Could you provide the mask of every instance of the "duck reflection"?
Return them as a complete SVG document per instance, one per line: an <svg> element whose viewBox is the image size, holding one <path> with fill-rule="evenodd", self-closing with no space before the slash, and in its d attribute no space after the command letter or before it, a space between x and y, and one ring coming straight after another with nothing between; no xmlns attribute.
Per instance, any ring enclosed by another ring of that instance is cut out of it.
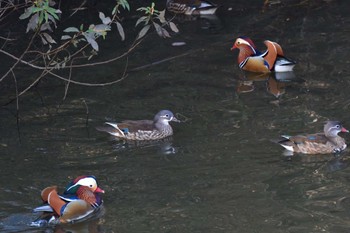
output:
<svg viewBox="0 0 350 233"><path fill-rule="evenodd" d="M177 149L173 146L173 139L172 137L168 137L163 139L158 140L154 140L136 141L126 141L116 140L115 138L111 139L114 141L113 148L114 150L119 152L120 151L128 150L138 148L147 148L152 147L157 148L158 152L159 153L163 155L168 155L175 154L177 153Z"/></svg>
<svg viewBox="0 0 350 233"><path fill-rule="evenodd" d="M251 92L255 90L255 82L266 82L266 90L271 94L278 98L285 93L285 89L288 83L293 82L304 82L304 80L300 79L295 76L294 72L287 72L257 73L248 72L244 72L240 73L238 82L237 89L236 88L237 93L244 93Z"/></svg>
<svg viewBox="0 0 350 233"><path fill-rule="evenodd" d="M55 226L52 230L52 231L47 230L45 231L46 233L50 232L55 233L68 233L66 232L73 233L101 233L106 231L102 228L102 219L96 219L86 222L82 222L74 224L63 224Z"/></svg>
<svg viewBox="0 0 350 233"><path fill-rule="evenodd" d="M175 15L174 17L179 23L183 23L191 21L197 21L195 22L199 24L194 24L194 27L198 28L205 31L209 31L210 33L214 33L219 31L222 27L222 23L220 19L216 14L210 15L185 15L181 14L179 15Z"/></svg>

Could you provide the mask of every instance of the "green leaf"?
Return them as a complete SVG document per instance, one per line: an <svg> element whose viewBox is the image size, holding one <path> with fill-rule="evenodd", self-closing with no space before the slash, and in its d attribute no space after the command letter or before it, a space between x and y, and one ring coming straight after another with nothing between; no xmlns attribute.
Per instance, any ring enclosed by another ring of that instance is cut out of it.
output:
<svg viewBox="0 0 350 233"><path fill-rule="evenodd" d="M73 38L71 36L67 35L63 35L61 38L61 40L67 40Z"/></svg>
<svg viewBox="0 0 350 233"><path fill-rule="evenodd" d="M119 0L120 5L125 9L128 9L126 10L130 11L130 6L127 0Z"/></svg>
<svg viewBox="0 0 350 233"><path fill-rule="evenodd" d="M63 32L79 32L79 29L75 27L70 27L66 28Z"/></svg>
<svg viewBox="0 0 350 233"><path fill-rule="evenodd" d="M33 7L32 8L32 13L37 13L35 12L43 11L43 8Z"/></svg>
<svg viewBox="0 0 350 233"><path fill-rule="evenodd" d="M112 11L112 15L114 15L115 14L117 10L117 6L115 6Z"/></svg>
<svg viewBox="0 0 350 233"><path fill-rule="evenodd" d="M47 12L51 15L57 20L59 20L59 18L57 14L56 13L57 10L53 8L49 7L47 10Z"/></svg>
<svg viewBox="0 0 350 233"><path fill-rule="evenodd" d="M121 40L124 41L125 39L125 35L124 30L121 24L117 21L116 22L117 28L119 33L121 37Z"/></svg>
<svg viewBox="0 0 350 233"><path fill-rule="evenodd" d="M137 21L135 25L135 28L139 23L143 22L147 22L146 21L148 22L148 18L150 17L146 16L143 16L141 17L137 20Z"/></svg>
<svg viewBox="0 0 350 233"><path fill-rule="evenodd" d="M43 12L40 12L39 15L38 23L41 24L42 24L44 16Z"/></svg>
<svg viewBox="0 0 350 233"><path fill-rule="evenodd" d="M48 22L48 13L46 12L44 13L45 21L46 22Z"/></svg>
<svg viewBox="0 0 350 233"><path fill-rule="evenodd" d="M147 25L145 26L141 29L141 30L138 35L137 40L145 36L148 31L149 30L151 25Z"/></svg>
<svg viewBox="0 0 350 233"><path fill-rule="evenodd" d="M34 7L30 7L26 9L25 9L24 13L20 15L19 19L21 19L22 20L27 18L33 14L32 8Z"/></svg>

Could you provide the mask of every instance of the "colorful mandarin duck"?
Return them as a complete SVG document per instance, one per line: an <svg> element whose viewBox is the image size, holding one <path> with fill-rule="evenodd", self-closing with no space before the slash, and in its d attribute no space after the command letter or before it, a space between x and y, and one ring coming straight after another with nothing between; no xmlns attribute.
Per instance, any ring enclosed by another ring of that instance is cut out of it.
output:
<svg viewBox="0 0 350 233"><path fill-rule="evenodd" d="M321 154L338 153L346 149L347 146L344 139L337 134L343 132L350 132L342 126L340 122L336 121L327 121L324 127L324 133L319 133L302 136L303 135L293 136L281 136L285 138L277 143L279 143L282 146L289 151L298 153L311 154Z"/></svg>
<svg viewBox="0 0 350 233"><path fill-rule="evenodd" d="M107 126L100 127L96 127L97 130L107 132L112 135L120 139L129 140L139 140L137 141L146 140L156 140L164 138L173 135L173 130L169 122L172 121L176 122L180 122L174 115L171 111L167 110L162 110L156 114L153 120L125 120L120 123L114 123L106 122Z"/></svg>
<svg viewBox="0 0 350 233"><path fill-rule="evenodd" d="M219 6L207 0L167 0L166 5L167 10L174 13L178 14L193 15L206 15L215 14L216 11L218 7Z"/></svg>
<svg viewBox="0 0 350 233"><path fill-rule="evenodd" d="M105 192L97 185L96 177L92 176L79 176L70 183L66 188L63 195L59 195L57 191L57 186L51 186L44 189L41 193L42 200L49 205L40 206L34 209L34 212L38 212L53 213L49 216L51 217L47 223L53 224L66 223L70 223L85 219L94 213L98 211L103 202L100 194ZM42 224L41 222L37 220L31 224L34 226L38 223Z"/></svg>
<svg viewBox="0 0 350 233"><path fill-rule="evenodd" d="M239 49L239 53L238 58L239 67L244 70L253 72L266 73L274 71L277 72L285 72L292 71L296 63L293 61L285 57L282 49L280 45L274 42L267 40L264 42L268 49L263 53L257 50L255 45L251 39L247 37L240 37L236 39L236 40L231 50Z"/></svg>

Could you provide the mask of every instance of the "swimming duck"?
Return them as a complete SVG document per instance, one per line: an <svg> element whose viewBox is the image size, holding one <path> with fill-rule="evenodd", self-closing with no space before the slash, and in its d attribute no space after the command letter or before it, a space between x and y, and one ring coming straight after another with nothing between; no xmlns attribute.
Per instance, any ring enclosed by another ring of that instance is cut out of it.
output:
<svg viewBox="0 0 350 233"><path fill-rule="evenodd" d="M282 146L289 151L298 153L311 154L319 154L338 153L346 149L347 146L344 139L337 134L343 132L350 132L343 127L339 121L327 121L324 127L324 133L319 133L306 135L290 136L281 136L285 139L277 142Z"/></svg>
<svg viewBox="0 0 350 233"><path fill-rule="evenodd" d="M59 195L57 190L57 186L51 186L46 188L42 190L41 195L42 200L48 205L41 206L34 209L34 212L38 212L51 213L50 218L47 223L52 224L66 223L70 223L82 220L88 217L99 210L103 202L100 194L105 192L97 185L96 177L92 176L79 176L70 183L66 188L63 194ZM37 220L31 224L35 227L36 223L41 224L43 220Z"/></svg>
<svg viewBox="0 0 350 233"><path fill-rule="evenodd" d="M171 111L167 110L162 110L156 114L153 120L125 120L120 123L116 123L106 122L108 126L96 127L97 130L106 132L120 139L129 140L139 140L137 141L146 140L156 140L164 138L173 135L173 130L169 122L172 121L176 122L180 122L174 115Z"/></svg>
<svg viewBox="0 0 350 233"><path fill-rule="evenodd" d="M264 42L268 49L263 53L257 50L256 46L250 38L246 37L238 37L230 50L239 49L238 62L240 68L247 71L263 73L273 72L285 72L292 71L296 63L290 59L285 57L283 51L281 47L278 43L267 40Z"/></svg>
<svg viewBox="0 0 350 233"><path fill-rule="evenodd" d="M167 10L174 13L178 14L195 15L206 15L215 14L216 11L218 7L219 6L207 0L167 0L166 5Z"/></svg>

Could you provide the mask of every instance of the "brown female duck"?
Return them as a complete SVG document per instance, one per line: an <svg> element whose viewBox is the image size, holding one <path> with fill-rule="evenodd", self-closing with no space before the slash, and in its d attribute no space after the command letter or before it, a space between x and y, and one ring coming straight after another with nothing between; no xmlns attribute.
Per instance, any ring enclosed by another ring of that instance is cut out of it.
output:
<svg viewBox="0 0 350 233"><path fill-rule="evenodd" d="M338 153L346 149L347 146L344 139L337 134L343 132L350 132L343 127L339 121L327 121L324 127L324 133L319 133L306 135L288 136L281 136L285 138L277 143L279 143L282 146L289 151L298 153L311 154L319 154Z"/></svg>

